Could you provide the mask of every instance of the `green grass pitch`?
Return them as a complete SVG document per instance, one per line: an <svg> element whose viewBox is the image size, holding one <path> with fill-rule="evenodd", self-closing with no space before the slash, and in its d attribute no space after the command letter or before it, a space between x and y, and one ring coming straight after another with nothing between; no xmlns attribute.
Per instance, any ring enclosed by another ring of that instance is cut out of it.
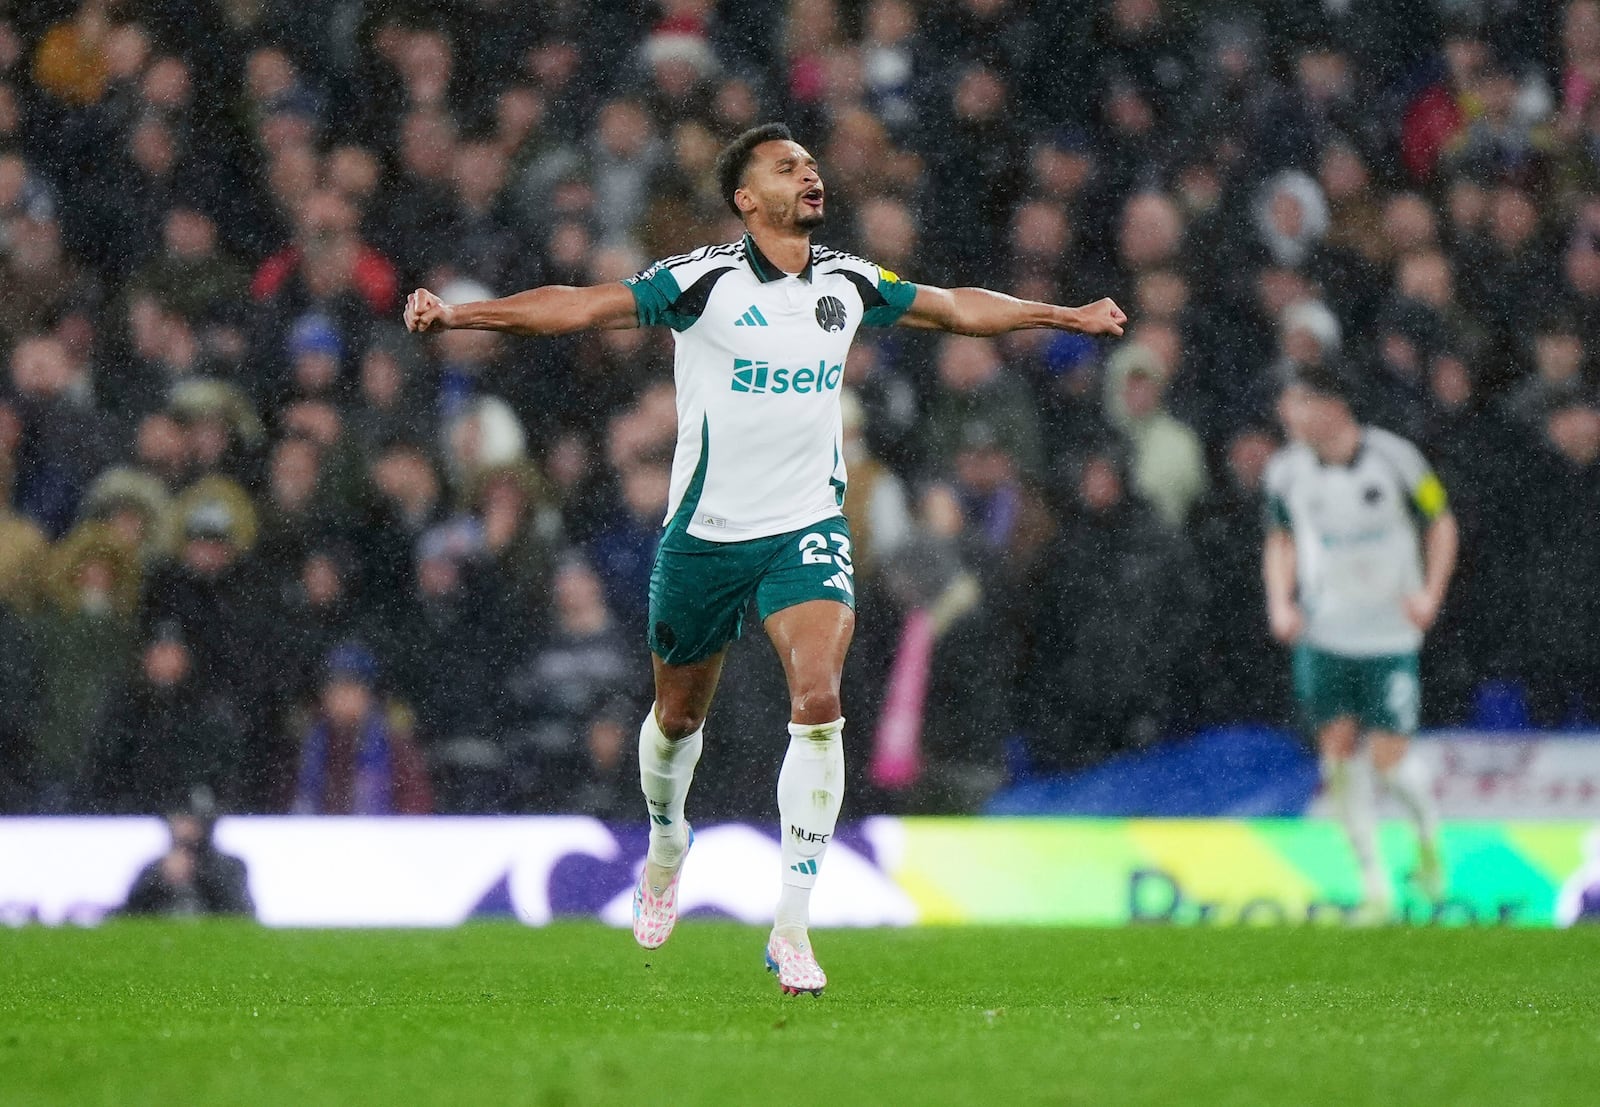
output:
<svg viewBox="0 0 1600 1107"><path fill-rule="evenodd" d="M416 1104L914 1104L1413 1105L1552 1105L1600 1103L1600 932L1417 929L1069 930L934 929L819 933L816 943L832 982L825 997L782 997L761 967L762 931L689 919L664 949L646 955L625 932L579 923L532 929L492 922L444 932L275 932L232 923L117 923L93 930L31 928L0 933L0 1104L31 1105Z"/></svg>

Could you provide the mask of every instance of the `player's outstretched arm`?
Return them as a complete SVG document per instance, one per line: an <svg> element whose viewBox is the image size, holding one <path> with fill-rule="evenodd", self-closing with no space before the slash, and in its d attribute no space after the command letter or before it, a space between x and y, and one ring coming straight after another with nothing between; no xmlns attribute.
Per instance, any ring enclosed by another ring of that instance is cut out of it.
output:
<svg viewBox="0 0 1600 1107"><path fill-rule="evenodd" d="M500 331L527 336L556 336L589 329L627 329L638 325L635 298L621 282L584 287L548 285L497 299L449 305L427 289L418 288L406 299L404 322L412 333L456 328Z"/></svg>
<svg viewBox="0 0 1600 1107"><path fill-rule="evenodd" d="M1111 299L1105 298L1081 307L1069 307L1024 300L986 289L969 287L947 289L918 284L914 301L899 321L904 325L983 337L1024 329L1045 328L1074 331L1090 335L1121 336L1128 317Z"/></svg>

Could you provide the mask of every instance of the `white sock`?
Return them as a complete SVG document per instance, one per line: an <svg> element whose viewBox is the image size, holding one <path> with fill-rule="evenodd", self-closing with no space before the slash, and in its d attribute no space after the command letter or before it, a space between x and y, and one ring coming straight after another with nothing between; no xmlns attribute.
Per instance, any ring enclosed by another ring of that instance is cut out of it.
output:
<svg viewBox="0 0 1600 1107"><path fill-rule="evenodd" d="M822 725L789 724L790 741L778 780L778 805L780 814L782 883L773 932L802 943L809 923L809 901L826 848L834 832L842 803L844 783L843 718Z"/></svg>
<svg viewBox="0 0 1600 1107"><path fill-rule="evenodd" d="M641 785L651 822L648 855L650 861L669 870L678 865L688 844L684 810L686 799L703 746L703 728L680 740L670 741L659 728L653 708L640 728L639 757Z"/></svg>
<svg viewBox="0 0 1600 1107"><path fill-rule="evenodd" d="M1370 754L1364 750L1346 759L1324 758L1323 771L1332 803L1343 824L1362 875L1367 897L1386 901L1392 898L1387 872L1377 847L1376 822L1376 798Z"/></svg>
<svg viewBox="0 0 1600 1107"><path fill-rule="evenodd" d="M1419 838L1426 843L1436 842L1438 827L1437 809L1430 791L1426 771L1418 758L1408 751L1397 764L1382 774L1383 783L1390 793L1405 807L1415 823Z"/></svg>

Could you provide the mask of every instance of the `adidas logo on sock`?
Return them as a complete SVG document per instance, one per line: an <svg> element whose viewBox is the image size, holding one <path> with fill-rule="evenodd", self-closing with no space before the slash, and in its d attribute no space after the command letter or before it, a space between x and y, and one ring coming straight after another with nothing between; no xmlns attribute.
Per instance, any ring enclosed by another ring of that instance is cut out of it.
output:
<svg viewBox="0 0 1600 1107"><path fill-rule="evenodd" d="M673 820L668 816L660 814L652 814L651 819L656 825L665 826L671 825Z"/></svg>
<svg viewBox="0 0 1600 1107"><path fill-rule="evenodd" d="M808 859L788 867L792 870L805 875L816 875L818 871L818 866L815 859Z"/></svg>
<svg viewBox="0 0 1600 1107"><path fill-rule="evenodd" d="M734 324L734 326L757 326L764 327L769 325L757 306L752 305Z"/></svg>
<svg viewBox="0 0 1600 1107"><path fill-rule="evenodd" d="M848 595L853 595L853 586L848 573L841 571L825 581L826 585L840 589Z"/></svg>

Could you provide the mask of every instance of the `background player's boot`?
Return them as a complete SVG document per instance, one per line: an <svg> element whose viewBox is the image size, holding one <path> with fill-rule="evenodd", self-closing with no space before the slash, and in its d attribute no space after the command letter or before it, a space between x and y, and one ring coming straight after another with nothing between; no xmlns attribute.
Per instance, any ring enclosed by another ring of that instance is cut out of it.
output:
<svg viewBox="0 0 1600 1107"><path fill-rule="evenodd" d="M1425 896L1437 904L1444 899L1446 892L1445 867L1437 841L1425 838L1419 841L1418 857L1416 873L1417 884Z"/></svg>
<svg viewBox="0 0 1600 1107"><path fill-rule="evenodd" d="M1393 890L1389 883L1387 875L1379 871L1368 870L1363 876L1364 898L1351 920L1355 926L1385 926L1395 921L1395 902Z"/></svg>
<svg viewBox="0 0 1600 1107"><path fill-rule="evenodd" d="M656 949L663 945L671 935L678 917L678 889L684 863L694 840L693 829L685 823L688 839L678 865L668 872L650 862L647 856L634 891L633 904L633 934L639 945L646 949Z"/></svg>
<svg viewBox="0 0 1600 1107"><path fill-rule="evenodd" d="M765 956L767 970L776 974L780 988L786 994L797 995L805 992L820 997L826 985L826 976L818 964L809 944L798 944L785 937L775 934L770 937Z"/></svg>

